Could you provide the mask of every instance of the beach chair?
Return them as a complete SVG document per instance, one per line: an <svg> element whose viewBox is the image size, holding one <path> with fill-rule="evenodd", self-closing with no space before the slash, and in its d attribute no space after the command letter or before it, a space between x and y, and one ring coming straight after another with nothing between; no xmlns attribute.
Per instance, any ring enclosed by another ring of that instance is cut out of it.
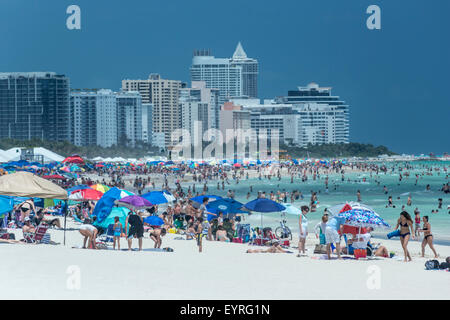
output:
<svg viewBox="0 0 450 320"><path fill-rule="evenodd" d="M49 227L47 224L43 223L40 223L36 228L34 233L32 233L24 232L24 238L27 243L34 243L36 244L41 243Z"/></svg>
<svg viewBox="0 0 450 320"><path fill-rule="evenodd" d="M102 235L98 237L98 241L108 244L109 243L113 243L114 239L114 224L110 224L107 229L105 234L102 234Z"/></svg>

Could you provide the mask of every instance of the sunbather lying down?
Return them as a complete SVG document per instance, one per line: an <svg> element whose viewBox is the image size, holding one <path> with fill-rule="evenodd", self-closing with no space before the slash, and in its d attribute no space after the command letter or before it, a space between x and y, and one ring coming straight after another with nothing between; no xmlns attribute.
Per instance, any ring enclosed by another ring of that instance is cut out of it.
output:
<svg viewBox="0 0 450 320"><path fill-rule="evenodd" d="M280 246L278 242L275 242L270 248L266 249L249 249L245 252L250 253L292 253L291 251L285 250Z"/></svg>

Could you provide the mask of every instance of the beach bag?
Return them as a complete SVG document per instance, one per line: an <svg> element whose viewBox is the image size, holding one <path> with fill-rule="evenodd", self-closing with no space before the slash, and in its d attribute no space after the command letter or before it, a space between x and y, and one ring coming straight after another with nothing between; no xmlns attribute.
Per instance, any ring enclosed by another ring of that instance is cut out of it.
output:
<svg viewBox="0 0 450 320"><path fill-rule="evenodd" d="M327 253L326 249L326 245L320 244L316 244L314 251L314 254L325 254Z"/></svg>
<svg viewBox="0 0 450 320"><path fill-rule="evenodd" d="M439 266L440 269L450 269L450 263L446 262L442 262Z"/></svg>
<svg viewBox="0 0 450 320"><path fill-rule="evenodd" d="M429 260L425 262L425 266L426 270L432 270L439 269L439 265L440 265L438 260Z"/></svg>
<svg viewBox="0 0 450 320"><path fill-rule="evenodd" d="M41 243L45 244L49 244L51 239L50 234L46 233L43 237L41 241Z"/></svg>

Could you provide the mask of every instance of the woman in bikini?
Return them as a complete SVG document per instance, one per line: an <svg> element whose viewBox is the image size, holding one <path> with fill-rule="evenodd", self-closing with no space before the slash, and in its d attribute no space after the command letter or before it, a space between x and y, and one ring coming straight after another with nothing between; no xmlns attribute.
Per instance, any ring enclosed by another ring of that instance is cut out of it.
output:
<svg viewBox="0 0 450 320"><path fill-rule="evenodd" d="M26 217L29 217L32 212L36 212L36 209L34 205L34 201L32 198L21 203L18 207L19 210L20 208L20 221L23 222Z"/></svg>
<svg viewBox="0 0 450 320"><path fill-rule="evenodd" d="M410 261L412 261L410 254L407 248L408 243L410 238L414 239L413 221L412 220L410 214L405 211L400 212L400 217L397 222L396 229L400 226L400 240L405 256L405 262Z"/></svg>
<svg viewBox="0 0 450 320"><path fill-rule="evenodd" d="M424 234L424 238L422 242L422 257L424 257L426 244L427 245L428 244L435 256L435 258L438 258L438 255L433 245L433 236L431 232L431 226L428 219L428 216L424 216L423 219L423 228L418 230L419 232L423 232Z"/></svg>

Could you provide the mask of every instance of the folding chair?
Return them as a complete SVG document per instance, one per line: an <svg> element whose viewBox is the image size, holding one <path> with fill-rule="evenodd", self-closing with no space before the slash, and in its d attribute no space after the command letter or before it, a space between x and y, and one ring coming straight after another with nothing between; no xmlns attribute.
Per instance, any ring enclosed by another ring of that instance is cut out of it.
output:
<svg viewBox="0 0 450 320"><path fill-rule="evenodd" d="M43 223L40 223L36 228L34 233L24 232L24 238L27 243L33 243L38 244L36 243L41 243L49 227L47 224Z"/></svg>

